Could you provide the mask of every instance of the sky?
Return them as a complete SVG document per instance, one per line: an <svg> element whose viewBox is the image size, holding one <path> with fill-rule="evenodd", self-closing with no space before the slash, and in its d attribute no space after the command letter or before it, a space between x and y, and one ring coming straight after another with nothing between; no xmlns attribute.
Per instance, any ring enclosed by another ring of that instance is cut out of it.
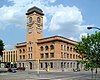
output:
<svg viewBox="0 0 100 80"><path fill-rule="evenodd" d="M92 27L96 27L100 28L100 1L98 0L0 0L0 40L1 38L4 42L6 50L7 49L11 49L18 43L27 41L26 40L26 23L27 21L25 13L26 13L28 9L34 6L36 6L43 10L44 14L43 25L43 29L44 37L48 37L56 35L62 36L76 41L80 41L82 36L93 33L98 30L91 29L93 30L87 30L87 27L92 26Z"/></svg>

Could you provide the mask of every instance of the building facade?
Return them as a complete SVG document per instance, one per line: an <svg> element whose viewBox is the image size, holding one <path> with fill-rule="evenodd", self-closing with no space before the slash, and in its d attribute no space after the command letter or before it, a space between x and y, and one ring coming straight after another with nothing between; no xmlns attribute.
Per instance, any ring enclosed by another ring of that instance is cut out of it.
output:
<svg viewBox="0 0 100 80"><path fill-rule="evenodd" d="M15 65L11 65L12 62L12 64L16 63L17 65L17 67L25 67L27 71L28 70L52 70L70 70L75 69L79 66L78 65L77 61L80 60L79 55L75 50L75 44L77 44L77 42L61 36L53 36L45 38L43 38L43 16L44 14L42 10L36 7L29 8L26 14L27 18L27 27L26 38L26 42L18 43L16 45L14 50L5 50L3 51L3 55L2 62L5 62L6 64L10 64L9 66L13 66Z"/></svg>

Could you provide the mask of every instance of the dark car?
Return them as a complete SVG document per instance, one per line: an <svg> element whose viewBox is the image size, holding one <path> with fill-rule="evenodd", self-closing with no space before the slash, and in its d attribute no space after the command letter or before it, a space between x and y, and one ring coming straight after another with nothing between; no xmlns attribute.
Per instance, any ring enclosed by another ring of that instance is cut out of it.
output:
<svg viewBox="0 0 100 80"><path fill-rule="evenodd" d="M16 73L17 72L16 68L8 68L8 72L11 72Z"/></svg>
<svg viewBox="0 0 100 80"><path fill-rule="evenodd" d="M81 71L80 70L78 67L77 69L73 69L74 73L75 72Z"/></svg>
<svg viewBox="0 0 100 80"><path fill-rule="evenodd" d="M24 72L25 68L26 67L18 67L17 70L23 70Z"/></svg>

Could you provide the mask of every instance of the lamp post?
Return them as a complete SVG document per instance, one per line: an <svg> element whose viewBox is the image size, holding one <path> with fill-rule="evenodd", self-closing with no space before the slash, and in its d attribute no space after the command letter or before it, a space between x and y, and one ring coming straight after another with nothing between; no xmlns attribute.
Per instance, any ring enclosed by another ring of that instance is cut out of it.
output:
<svg viewBox="0 0 100 80"><path fill-rule="evenodd" d="M100 30L100 28L96 27L87 27L87 29L96 29ZM98 59L96 59L96 63L98 63ZM97 67L96 69L96 75L97 73ZM98 56L97 55L97 57L98 57Z"/></svg>
<svg viewBox="0 0 100 80"><path fill-rule="evenodd" d="M41 60L37 59L37 66L38 70L37 68L37 73L39 76L39 65L40 61Z"/></svg>
<svg viewBox="0 0 100 80"><path fill-rule="evenodd" d="M88 27L86 28L90 30L91 29L96 29L100 30L100 28L96 27Z"/></svg>

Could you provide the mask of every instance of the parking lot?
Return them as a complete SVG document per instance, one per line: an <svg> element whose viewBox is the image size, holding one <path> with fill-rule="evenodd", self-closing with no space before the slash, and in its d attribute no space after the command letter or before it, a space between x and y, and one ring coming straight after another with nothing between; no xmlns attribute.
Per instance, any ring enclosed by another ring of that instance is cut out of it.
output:
<svg viewBox="0 0 100 80"><path fill-rule="evenodd" d="M91 80L91 72L90 71L86 71L74 72L47 72L43 71L42 73L42 71L38 73L39 72L33 71L29 72L25 71L19 71L15 73L8 73L10 72L4 73L0 73L0 80ZM97 80L100 80L100 71L97 76Z"/></svg>

